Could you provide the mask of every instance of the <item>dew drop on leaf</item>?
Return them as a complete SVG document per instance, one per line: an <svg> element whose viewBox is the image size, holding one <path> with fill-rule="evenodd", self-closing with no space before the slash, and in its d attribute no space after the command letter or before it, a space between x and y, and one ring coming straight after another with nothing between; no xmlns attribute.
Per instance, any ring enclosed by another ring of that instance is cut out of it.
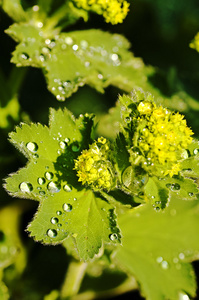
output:
<svg viewBox="0 0 199 300"><path fill-rule="evenodd" d="M162 257L157 257L156 261L158 262L156 263L160 263L164 260L163 259Z"/></svg>
<svg viewBox="0 0 199 300"><path fill-rule="evenodd" d="M66 185L63 186L64 191L69 192L73 191L72 190L72 186L66 184Z"/></svg>
<svg viewBox="0 0 199 300"><path fill-rule="evenodd" d="M65 142L68 143L70 142L70 139L69 138L65 138Z"/></svg>
<svg viewBox="0 0 199 300"><path fill-rule="evenodd" d="M32 142L28 142L26 145L27 149L32 152L34 153L35 152L38 150L38 145L36 143Z"/></svg>
<svg viewBox="0 0 199 300"><path fill-rule="evenodd" d="M176 191L180 190L180 185L177 183L173 183L175 184L166 184L166 187L170 189L172 191Z"/></svg>
<svg viewBox="0 0 199 300"><path fill-rule="evenodd" d="M43 196L45 195L45 191L39 191L39 193L42 197Z"/></svg>
<svg viewBox="0 0 199 300"><path fill-rule="evenodd" d="M61 141L59 145L61 149L64 149L62 150L66 149L67 145L68 144L64 141Z"/></svg>
<svg viewBox="0 0 199 300"><path fill-rule="evenodd" d="M80 40L80 45L82 49L86 49L88 46L88 42L86 40L82 40L81 42Z"/></svg>
<svg viewBox="0 0 199 300"><path fill-rule="evenodd" d="M60 186L56 183L52 181L48 183L47 188L49 191L49 192L54 193L56 193L60 191Z"/></svg>
<svg viewBox="0 0 199 300"><path fill-rule="evenodd" d="M191 197L195 196L194 195L194 193L190 192L187 194Z"/></svg>
<svg viewBox="0 0 199 300"><path fill-rule="evenodd" d="M47 172L46 171L45 176L47 180L51 180L54 176L55 175L51 172Z"/></svg>
<svg viewBox="0 0 199 300"><path fill-rule="evenodd" d="M184 253L180 253L179 255L179 259L183 260L185 257Z"/></svg>
<svg viewBox="0 0 199 300"><path fill-rule="evenodd" d="M39 185L43 185L46 181L44 177L39 177L37 181Z"/></svg>
<svg viewBox="0 0 199 300"><path fill-rule="evenodd" d="M118 240L118 235L115 233L113 233L109 235L109 239L112 241L114 241Z"/></svg>
<svg viewBox="0 0 199 300"><path fill-rule="evenodd" d="M90 65L90 63L91 62L87 61L84 63L85 67L89 67Z"/></svg>
<svg viewBox="0 0 199 300"><path fill-rule="evenodd" d="M20 53L19 56L19 60L21 61L28 60L29 59L29 55L26 53Z"/></svg>
<svg viewBox="0 0 199 300"><path fill-rule="evenodd" d="M188 295L184 293L180 293L179 296L179 300L190 300L190 299Z"/></svg>
<svg viewBox="0 0 199 300"><path fill-rule="evenodd" d="M79 46L76 44L75 43L72 47L73 50L76 51L78 50Z"/></svg>
<svg viewBox="0 0 199 300"><path fill-rule="evenodd" d="M55 217L52 217L51 220L52 225L53 224L57 224L59 221L59 219Z"/></svg>
<svg viewBox="0 0 199 300"><path fill-rule="evenodd" d="M21 182L23 183L20 183L19 187L21 191L25 193L26 191L28 193L32 191L33 189L33 187L31 183L25 182Z"/></svg>
<svg viewBox="0 0 199 300"><path fill-rule="evenodd" d="M72 45L73 43L73 39L70 37L66 37L65 39L65 43L68 45Z"/></svg>
<svg viewBox="0 0 199 300"><path fill-rule="evenodd" d="M196 155L199 153L199 149L197 147L196 150L195 148L193 152L195 156Z"/></svg>
<svg viewBox="0 0 199 300"><path fill-rule="evenodd" d="M57 231L54 229L50 229L47 231L47 235L51 238L55 238L57 235Z"/></svg>
<svg viewBox="0 0 199 300"><path fill-rule="evenodd" d="M163 260L161 263L162 270L163 269L165 270L169 268L169 263L167 261Z"/></svg>
<svg viewBox="0 0 199 300"><path fill-rule="evenodd" d="M58 211L55 213L59 216L63 213L60 211Z"/></svg>
<svg viewBox="0 0 199 300"><path fill-rule="evenodd" d="M73 205L69 204L64 203L63 206L63 210L67 212L71 212L72 210L72 206Z"/></svg>

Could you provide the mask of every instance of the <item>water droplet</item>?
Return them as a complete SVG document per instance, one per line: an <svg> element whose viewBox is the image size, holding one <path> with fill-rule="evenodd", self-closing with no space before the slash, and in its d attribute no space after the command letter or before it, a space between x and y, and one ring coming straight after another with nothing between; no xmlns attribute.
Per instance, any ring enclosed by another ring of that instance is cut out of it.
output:
<svg viewBox="0 0 199 300"><path fill-rule="evenodd" d="M162 270L163 269L165 270L169 268L169 263L167 261L163 260L161 263Z"/></svg>
<svg viewBox="0 0 199 300"><path fill-rule="evenodd" d="M79 46L76 44L75 43L72 47L73 50L76 51L78 50Z"/></svg>
<svg viewBox="0 0 199 300"><path fill-rule="evenodd" d="M52 225L53 224L57 224L59 221L59 219L55 217L52 217L51 220Z"/></svg>
<svg viewBox="0 0 199 300"><path fill-rule="evenodd" d="M87 61L84 63L85 67L89 67L90 65L90 63L91 62Z"/></svg>
<svg viewBox="0 0 199 300"><path fill-rule="evenodd" d="M190 300L190 299L188 295L184 293L180 293L179 296L179 300Z"/></svg>
<svg viewBox="0 0 199 300"><path fill-rule="evenodd" d="M158 262L156 263L160 263L164 260L163 259L162 257L157 257L156 261Z"/></svg>
<svg viewBox="0 0 199 300"><path fill-rule="evenodd" d="M185 256L184 253L180 253L179 255L179 259L184 260Z"/></svg>
<svg viewBox="0 0 199 300"><path fill-rule="evenodd" d="M72 210L72 206L73 205L69 204L64 203L63 206L63 210L67 212L71 212Z"/></svg>
<svg viewBox="0 0 199 300"><path fill-rule="evenodd" d="M62 227L62 224L60 223L56 226L61 227Z"/></svg>
<svg viewBox="0 0 199 300"><path fill-rule="evenodd" d="M39 177L37 181L39 185L43 185L46 181L44 177Z"/></svg>
<svg viewBox="0 0 199 300"><path fill-rule="evenodd" d="M88 42L86 40L82 40L81 42L80 40L80 46L84 49L86 49L88 46Z"/></svg>
<svg viewBox="0 0 199 300"><path fill-rule="evenodd" d="M19 186L20 190L23 192L27 192L28 193L32 191L33 189L33 187L31 183L26 182L22 182Z"/></svg>
<svg viewBox="0 0 199 300"><path fill-rule="evenodd" d="M48 183L47 187L49 191L49 192L54 193L56 193L60 191L60 186L56 183L52 181Z"/></svg>
<svg viewBox="0 0 199 300"><path fill-rule="evenodd" d="M72 199L75 201L78 199L76 198Z"/></svg>
<svg viewBox="0 0 199 300"><path fill-rule="evenodd" d="M64 141L61 141L59 144L61 149L64 149L62 150L66 149L67 145L68 144Z"/></svg>
<svg viewBox="0 0 199 300"><path fill-rule="evenodd" d="M29 59L29 55L26 53L20 53L19 55L19 59L22 60L28 60Z"/></svg>
<svg viewBox="0 0 199 300"><path fill-rule="evenodd" d="M69 45L72 45L73 43L73 39L70 37L66 37L65 39L65 43Z"/></svg>
<svg viewBox="0 0 199 300"><path fill-rule="evenodd" d="M173 262L176 263L180 262L179 261L179 260L176 256L174 259L173 257Z"/></svg>
<svg viewBox="0 0 199 300"><path fill-rule="evenodd" d="M45 42L46 45L48 45L52 42L51 41L50 39L46 39Z"/></svg>
<svg viewBox="0 0 199 300"><path fill-rule="evenodd" d="M192 196L193 198L194 194L193 192L189 192L188 194L191 198Z"/></svg>
<svg viewBox="0 0 199 300"><path fill-rule="evenodd" d="M36 152L38 149L38 145L36 143L32 142L28 142L26 145L27 149L32 152Z"/></svg>
<svg viewBox="0 0 199 300"><path fill-rule="evenodd" d="M46 171L45 176L47 180L51 180L54 176L55 175L51 172L47 172Z"/></svg>
<svg viewBox="0 0 199 300"><path fill-rule="evenodd" d="M64 101L65 99L65 97L60 95L59 93L57 96L56 94L56 99L60 101Z"/></svg>
<svg viewBox="0 0 199 300"><path fill-rule="evenodd" d="M166 187L170 189L172 191L176 191L180 190L180 185L177 183L173 183L175 184L166 184Z"/></svg>
<svg viewBox="0 0 199 300"><path fill-rule="evenodd" d="M65 138L65 142L68 143L70 142L70 139L69 138Z"/></svg>
<svg viewBox="0 0 199 300"><path fill-rule="evenodd" d="M40 22L36 22L36 26L39 28L42 28L43 27L43 23L39 21Z"/></svg>
<svg viewBox="0 0 199 300"><path fill-rule="evenodd" d="M114 53L115 54L111 54L111 59L114 61L118 60L118 54Z"/></svg>
<svg viewBox="0 0 199 300"><path fill-rule="evenodd" d="M113 233L109 235L109 239L112 241L114 241L118 240L118 235L115 233Z"/></svg>
<svg viewBox="0 0 199 300"><path fill-rule="evenodd" d="M101 81L103 79L103 75L102 74L98 74L98 77Z"/></svg>
<svg viewBox="0 0 199 300"><path fill-rule="evenodd" d="M54 229L50 229L47 231L47 235L51 238L55 238L57 235L57 231Z"/></svg>
<svg viewBox="0 0 199 300"><path fill-rule="evenodd" d="M58 211L55 213L59 216L63 213L60 211Z"/></svg>
<svg viewBox="0 0 199 300"><path fill-rule="evenodd" d="M39 6L38 5L34 5L32 8L33 11L35 12L39 11Z"/></svg>
<svg viewBox="0 0 199 300"><path fill-rule="evenodd" d="M69 192L73 191L72 190L72 186L71 185L67 185L67 184L63 186L64 191Z"/></svg>
<svg viewBox="0 0 199 300"><path fill-rule="evenodd" d="M80 149L80 147L78 143L74 143L72 146L72 151L74 152L78 152Z"/></svg>
<svg viewBox="0 0 199 300"><path fill-rule="evenodd" d="M196 148L196 150L195 148L193 152L195 156L196 155L199 153L199 149Z"/></svg>
<svg viewBox="0 0 199 300"><path fill-rule="evenodd" d="M43 196L45 195L45 191L39 191L39 193L42 197Z"/></svg>

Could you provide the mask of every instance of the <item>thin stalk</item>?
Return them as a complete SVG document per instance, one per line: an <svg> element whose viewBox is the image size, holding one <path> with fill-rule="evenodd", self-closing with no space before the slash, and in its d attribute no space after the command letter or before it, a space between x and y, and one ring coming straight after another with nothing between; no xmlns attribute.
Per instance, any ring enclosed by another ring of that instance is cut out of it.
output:
<svg viewBox="0 0 199 300"><path fill-rule="evenodd" d="M66 275L65 280L62 287L61 293L61 297L66 300L71 298L73 296L77 295L78 292L80 288L82 281L84 277L87 266L87 263L83 262L76 261L72 260L68 268Z"/></svg>

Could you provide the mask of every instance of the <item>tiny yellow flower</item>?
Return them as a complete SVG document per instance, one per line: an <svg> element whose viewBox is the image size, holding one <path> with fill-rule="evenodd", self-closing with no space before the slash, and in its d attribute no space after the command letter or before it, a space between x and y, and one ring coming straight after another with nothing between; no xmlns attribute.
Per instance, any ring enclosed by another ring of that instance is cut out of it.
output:
<svg viewBox="0 0 199 300"><path fill-rule="evenodd" d="M104 189L108 190L112 187L113 179L111 168L111 164L108 158L108 153L110 149L108 142L105 138L101 137L95 142L90 146L88 150L83 150L81 154L75 161L75 166L74 168L77 172L77 176L79 177L78 181L82 182L83 185L87 185L95 190Z"/></svg>
<svg viewBox="0 0 199 300"><path fill-rule="evenodd" d="M147 125L139 131L138 146L148 161L150 159L153 164L161 164L169 167L165 174L169 174L169 176L177 175L180 169L178 162L182 157L182 153L188 146L192 141L192 137L193 133L191 129L187 125L186 120L184 120L184 116L178 113L174 113L166 109L161 106L157 107L155 103L145 100L147 101L141 101L138 106L137 109L139 113L138 120L142 123Z"/></svg>
<svg viewBox="0 0 199 300"><path fill-rule="evenodd" d="M123 21L126 17L129 10L129 6L130 4L124 0L73 0L73 2L78 6L76 7L82 8L86 10L90 10L104 16L106 22L109 23L115 24L122 23Z"/></svg>
<svg viewBox="0 0 199 300"><path fill-rule="evenodd" d="M140 114L146 115L151 114L153 107L151 102L147 101L141 101L138 106L137 108Z"/></svg>
<svg viewBox="0 0 199 300"><path fill-rule="evenodd" d="M190 43L190 47L194 49L199 52L199 32L198 32L195 37L193 41Z"/></svg>

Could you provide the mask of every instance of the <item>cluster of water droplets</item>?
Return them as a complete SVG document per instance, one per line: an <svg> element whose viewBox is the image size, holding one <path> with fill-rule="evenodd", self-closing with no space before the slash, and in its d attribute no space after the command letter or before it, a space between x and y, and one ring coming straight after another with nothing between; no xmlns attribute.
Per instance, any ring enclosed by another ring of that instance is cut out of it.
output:
<svg viewBox="0 0 199 300"><path fill-rule="evenodd" d="M63 203L62 208L56 212L56 216L53 216L50 220L51 228L48 229L46 233L49 238L56 238L61 230L61 234L67 235L67 233L63 227L62 229L62 225L64 225L68 224L68 219L71 217L67 215L73 210L73 207L71 203ZM72 191L72 189L70 190L67 189L68 193L70 191ZM75 201L78 199L74 198L73 201ZM53 225L53 229L52 227Z"/></svg>
<svg viewBox="0 0 199 300"><path fill-rule="evenodd" d="M175 267L178 271L179 270L182 268L182 263L184 262L186 255L184 252L179 252L174 258L173 256L173 260L172 258L170 262L169 262L162 257L163 256L159 256L156 258L156 262L160 265L163 270L165 270L169 269L171 265Z"/></svg>

